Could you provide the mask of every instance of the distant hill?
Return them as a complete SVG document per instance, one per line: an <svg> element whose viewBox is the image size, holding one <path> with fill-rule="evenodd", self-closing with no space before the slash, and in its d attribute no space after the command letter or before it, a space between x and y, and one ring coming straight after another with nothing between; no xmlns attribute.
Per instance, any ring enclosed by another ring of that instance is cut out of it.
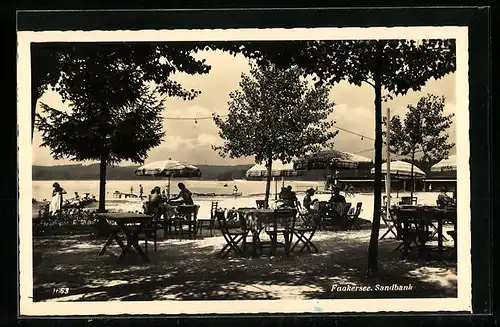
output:
<svg viewBox="0 0 500 327"><path fill-rule="evenodd" d="M46 166L32 166L32 180L99 180L99 164L83 165L77 163L72 165ZM245 178L245 173L253 165L235 165L231 166L215 165L196 165L202 171L202 175L201 179L206 180L224 180L241 179ZM107 171L107 180L140 180L145 178L140 176L135 176L134 171L139 166L108 166Z"/></svg>

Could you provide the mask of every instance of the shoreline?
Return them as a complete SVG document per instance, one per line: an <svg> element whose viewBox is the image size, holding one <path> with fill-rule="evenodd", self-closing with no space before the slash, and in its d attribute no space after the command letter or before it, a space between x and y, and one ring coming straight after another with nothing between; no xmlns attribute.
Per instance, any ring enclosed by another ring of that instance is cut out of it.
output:
<svg viewBox="0 0 500 327"><path fill-rule="evenodd" d="M234 209L242 207L256 207L256 200L263 200L264 193L256 195L245 195L236 197L232 196L219 196L193 197L194 203L200 206L198 214L198 218L209 218L210 214L212 202L217 202L219 208L230 209ZM106 209L112 212L143 212L142 206L145 199L141 200L138 198L115 199L117 198L107 197L106 202ZM374 198L372 193L357 193L353 196L346 196L346 201L351 203L354 207L358 202L362 202L362 210L359 217L366 220L373 221L373 212ZM438 194L437 192L418 192L413 195L417 197L419 203L430 205L434 205ZM321 201L325 201L329 199L331 193L317 193L314 197ZM33 203L33 214L35 215L41 205L49 203L49 201L41 202ZM88 210L95 210L98 206L98 200L85 207ZM274 196L270 196L270 206L274 204ZM302 202L303 197L301 193L297 192L299 200ZM399 192L399 198L408 194ZM393 201L398 198L393 194Z"/></svg>

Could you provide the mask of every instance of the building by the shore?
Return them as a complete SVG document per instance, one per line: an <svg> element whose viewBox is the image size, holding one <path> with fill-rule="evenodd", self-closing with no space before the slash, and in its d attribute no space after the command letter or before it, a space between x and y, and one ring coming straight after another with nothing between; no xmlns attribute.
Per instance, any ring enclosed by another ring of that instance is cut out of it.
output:
<svg viewBox="0 0 500 327"><path fill-rule="evenodd" d="M342 188L346 185L352 185L357 192L369 192L373 191L374 183L374 177L371 171L374 165L368 164L361 164L356 168L338 168L333 170L327 169L306 170L298 174L280 177L278 178L285 180L318 181L325 181L325 190L329 190L329 185L335 184L335 179L338 185ZM450 192L456 189L456 171L449 171L433 172L426 172L426 177L422 179L415 179L415 191L431 191L435 192L444 187ZM391 179L391 189L395 191L405 192L409 192L412 186L411 181L407 178L396 178L394 175ZM265 180L265 176L260 177L247 177L248 180ZM382 190L385 190L385 175L382 179Z"/></svg>

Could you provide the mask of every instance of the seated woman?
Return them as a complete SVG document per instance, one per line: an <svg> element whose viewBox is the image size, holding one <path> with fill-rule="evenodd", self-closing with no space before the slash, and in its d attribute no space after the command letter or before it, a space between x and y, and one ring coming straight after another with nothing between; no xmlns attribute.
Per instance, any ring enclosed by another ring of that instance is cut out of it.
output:
<svg viewBox="0 0 500 327"><path fill-rule="evenodd" d="M313 188L309 188L306 192L306 194L303 200L303 207L309 212L318 211L318 209L315 205L319 202L318 201L317 199L312 199L312 197L315 193L315 191Z"/></svg>
<svg viewBox="0 0 500 327"><path fill-rule="evenodd" d="M145 213L150 214L156 213L158 209L161 202L162 197L161 196L161 191L160 187L156 186L152 190L147 201L144 204L144 209Z"/></svg>
<svg viewBox="0 0 500 327"><path fill-rule="evenodd" d="M170 202L174 204L176 204L193 205L194 203L192 199L192 194L186 187L183 183L178 183L178 187L180 191L178 195L170 199L171 200Z"/></svg>
<svg viewBox="0 0 500 327"><path fill-rule="evenodd" d="M441 193L439 194L436 203L437 201L437 206L440 208L445 208L451 206L456 206L456 200L446 194L446 188L441 188Z"/></svg>

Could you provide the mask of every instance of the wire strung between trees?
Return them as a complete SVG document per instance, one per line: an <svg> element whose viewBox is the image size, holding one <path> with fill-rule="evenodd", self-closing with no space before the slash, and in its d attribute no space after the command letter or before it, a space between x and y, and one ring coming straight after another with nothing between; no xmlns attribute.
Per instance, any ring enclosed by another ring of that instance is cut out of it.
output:
<svg viewBox="0 0 500 327"><path fill-rule="evenodd" d="M200 120L211 120L215 117L211 116L204 116L202 117L164 117L165 120L176 120L189 121L193 121L196 123ZM351 134L356 136L361 137L361 141L365 139L375 141L375 139L371 137L353 131L336 125L335 124L334 128ZM373 148L363 150L355 152L354 153L354 154L358 154L375 150L374 146ZM394 156L399 157L405 157L405 156L395 153L391 152ZM217 116L220 118L228 117L228 115L219 115L221 116ZM385 141L383 141L383 148L387 147L387 145ZM414 153L418 153L422 152L422 150L418 150Z"/></svg>

